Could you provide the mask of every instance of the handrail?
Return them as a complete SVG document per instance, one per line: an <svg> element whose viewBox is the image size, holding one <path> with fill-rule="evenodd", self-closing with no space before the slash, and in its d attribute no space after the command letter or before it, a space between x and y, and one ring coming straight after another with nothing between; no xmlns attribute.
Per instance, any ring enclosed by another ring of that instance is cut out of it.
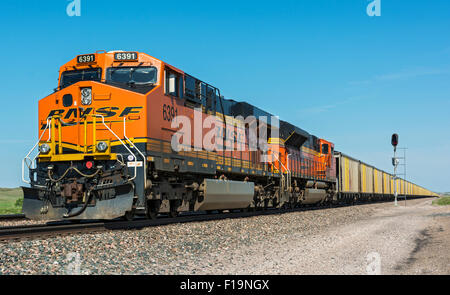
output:
<svg viewBox="0 0 450 295"><path fill-rule="evenodd" d="M287 171L288 178L287 182L288 180L287 188L288 186L288 190L289 192L291 187L290 170L285 167L282 162L281 162L276 154L272 152L271 155L276 157L277 160L283 168ZM284 178L284 176L282 172L281 170L281 174Z"/></svg>
<svg viewBox="0 0 450 295"><path fill-rule="evenodd" d="M292 173L290 169L289 161L289 157L293 155L291 154L287 154L287 168L288 178L288 182L289 186L288 184L289 191L290 191L292 180Z"/></svg>
<svg viewBox="0 0 450 295"><path fill-rule="evenodd" d="M147 160L145 156L126 135L126 118L125 116L123 120L124 132L124 136L127 141L128 142L129 142L132 147L136 149L143 159L144 177L144 185L148 184L147 183Z"/></svg>
<svg viewBox="0 0 450 295"><path fill-rule="evenodd" d="M32 161L29 157L31 154L39 144L42 138L46 131L49 127L49 121L50 121L52 117L48 117L46 126L39 138L37 142L29 152L24 158L22 161L22 179L25 183L30 184L31 182L26 180L25 177L25 169L24 165L27 158L30 162L30 165L27 164L28 168L31 169L30 166L31 165L33 164L33 159ZM34 161L40 153L40 150L39 152L35 158L34 157Z"/></svg>
<svg viewBox="0 0 450 295"><path fill-rule="evenodd" d="M275 156L277 160L286 171L289 171L283 164L279 159L277 155L273 153L270 154L274 156Z"/></svg>
<svg viewBox="0 0 450 295"><path fill-rule="evenodd" d="M131 155L133 155L135 165L134 166L134 176L130 179L128 180L130 181L134 180L137 176L137 158L136 156L128 147L117 135L113 130L106 125L105 120L103 115L95 114L89 116L100 117L101 116L103 125L113 134L126 149Z"/></svg>
<svg viewBox="0 0 450 295"><path fill-rule="evenodd" d="M60 126L59 127L59 148L61 151L61 125L65 122L56 116L51 116L47 118L46 125L37 142L24 158L22 161L22 181L28 184L32 182L25 179L25 163L29 169L32 169L33 161L35 161L40 154L40 150L32 161L30 157L31 153L34 151L41 141L48 128L49 132L49 137L47 142L54 140L52 133L52 125L54 117L59 119ZM114 135L115 137L125 148L133 157L134 161L134 176L128 180L133 181L137 176L137 158L135 153L133 153L117 134L105 123L105 119L103 115L97 114L88 115L86 116L98 117L102 119L102 123L110 133ZM144 159L144 169L146 166L146 159L142 152L129 140L125 133L125 120L124 123L124 136L139 153ZM93 121L94 129L95 127L96 117ZM125 164L123 160L123 155L119 154L122 158L122 164ZM97 134L94 130L93 135ZM85 123L87 119L85 116ZM146 174L144 171L144 178ZM85 141L85 145L87 144Z"/></svg>

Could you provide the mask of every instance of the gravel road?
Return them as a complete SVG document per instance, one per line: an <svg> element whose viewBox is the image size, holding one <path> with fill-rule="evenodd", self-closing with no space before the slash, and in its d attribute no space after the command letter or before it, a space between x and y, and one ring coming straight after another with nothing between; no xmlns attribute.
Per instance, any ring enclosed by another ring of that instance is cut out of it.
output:
<svg viewBox="0 0 450 295"><path fill-rule="evenodd" d="M383 203L236 219L170 225L138 230L105 232L94 234L68 236L41 240L15 242L0 245L0 274L63 274L70 273L93 274L365 274L370 273L393 274L450 274L450 251L446 246L450 241L450 206L440 207L431 205L431 199L409 200L405 208L403 201L397 208L391 203Z"/></svg>

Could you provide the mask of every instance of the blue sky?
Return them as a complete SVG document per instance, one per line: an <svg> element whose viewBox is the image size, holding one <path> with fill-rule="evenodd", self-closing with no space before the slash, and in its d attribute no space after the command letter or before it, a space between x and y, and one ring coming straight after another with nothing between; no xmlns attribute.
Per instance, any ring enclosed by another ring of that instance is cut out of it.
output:
<svg viewBox="0 0 450 295"><path fill-rule="evenodd" d="M1 96L0 187L22 186L20 179L20 161L37 139L37 101L56 88L58 67L79 54L118 49L146 52L220 88L226 97L250 102L281 117L318 136L333 141L337 149L387 171L392 171L390 137L393 132L400 134L400 146L408 146L408 179L436 191L450 191L450 82L450 1L382 0L381 17L370 17L366 14L367 0L219 1L143 1L81 0L81 17L68 17L66 7L70 2L65 0L43 1L8 1L2 1L0 22Z"/></svg>

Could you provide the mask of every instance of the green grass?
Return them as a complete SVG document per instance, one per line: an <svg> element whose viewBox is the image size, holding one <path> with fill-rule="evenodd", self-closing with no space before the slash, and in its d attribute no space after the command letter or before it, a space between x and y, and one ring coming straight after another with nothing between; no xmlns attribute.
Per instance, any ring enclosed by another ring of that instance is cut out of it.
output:
<svg viewBox="0 0 450 295"><path fill-rule="evenodd" d="M435 205L438 205L443 206L450 205L450 196L444 196L438 199L433 201L434 206Z"/></svg>
<svg viewBox="0 0 450 295"><path fill-rule="evenodd" d="M0 188L0 215L7 214L15 214L22 213L23 195L23 191L19 188Z"/></svg>

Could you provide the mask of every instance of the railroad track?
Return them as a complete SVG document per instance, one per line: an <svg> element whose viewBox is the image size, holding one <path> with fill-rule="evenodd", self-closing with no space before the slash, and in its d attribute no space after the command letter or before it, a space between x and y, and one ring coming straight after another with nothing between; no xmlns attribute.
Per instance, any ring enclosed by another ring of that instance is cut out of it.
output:
<svg viewBox="0 0 450 295"><path fill-rule="evenodd" d="M317 207L299 208L289 210L273 209L269 209L265 211L239 212L208 214L202 213L181 215L175 218L161 217L155 220L143 219L138 219L131 221L102 221L77 223L63 222L52 222L44 224L21 226L16 226L0 227L0 242L6 242L14 240L27 240L65 235L70 234L82 234L112 230L130 230L156 226L160 226L179 223L200 222L217 220L241 218L246 218L256 216L291 213L309 210L325 209L322 205Z"/></svg>
<svg viewBox="0 0 450 295"><path fill-rule="evenodd" d="M131 221L120 221L122 220L110 221L80 222L79 223L63 222L51 222L46 224L22 226L18 226L0 227L0 242L6 242L16 240L44 238L72 234L82 234L113 230L127 230L140 229L148 227L159 226L181 223L199 222L228 219L245 218L268 215L283 214L313 210L351 206L353 205L339 204L340 205L317 206L296 208L287 210L279 209L270 209L263 211L237 212L209 214L201 213L192 213L173 218L165 217L161 217L155 220L143 219L138 219ZM356 205L375 204L373 203L358 203Z"/></svg>
<svg viewBox="0 0 450 295"><path fill-rule="evenodd" d="M13 240L19 240L41 238L45 238L67 234L83 233L87 233L97 231L104 230L103 224L100 222L95 223L75 224L65 224L51 225L47 224L43 225L16 226L10 227L0 227L0 242L7 242Z"/></svg>

